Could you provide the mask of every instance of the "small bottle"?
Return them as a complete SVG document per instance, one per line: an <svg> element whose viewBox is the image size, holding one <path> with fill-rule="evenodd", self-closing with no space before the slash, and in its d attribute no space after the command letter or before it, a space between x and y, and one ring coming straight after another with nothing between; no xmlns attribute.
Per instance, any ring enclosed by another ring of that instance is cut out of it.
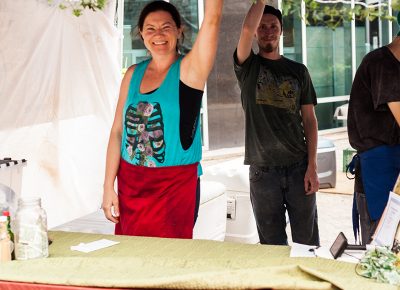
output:
<svg viewBox="0 0 400 290"><path fill-rule="evenodd" d="M17 260L24 260L48 257L48 247L47 224L47 218L44 210L41 206L41 198L31 198L29 199L19 199L17 212L15 218L15 256Z"/></svg>
<svg viewBox="0 0 400 290"><path fill-rule="evenodd" d="M10 212L8 211L3 211L3 216L6 216L7 218L7 229L10 240L11 246L11 252L12 260L15 260L14 243L14 234L11 228L11 221Z"/></svg>
<svg viewBox="0 0 400 290"><path fill-rule="evenodd" d="M7 225L7 217L3 216L0 216L0 262L4 262L12 260L11 259L11 246L10 239L8 234Z"/></svg>

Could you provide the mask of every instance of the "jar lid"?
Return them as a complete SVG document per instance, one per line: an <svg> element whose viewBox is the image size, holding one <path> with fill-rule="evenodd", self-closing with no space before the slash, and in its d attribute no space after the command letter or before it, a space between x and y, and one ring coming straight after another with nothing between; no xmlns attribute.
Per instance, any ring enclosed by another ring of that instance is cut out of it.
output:
<svg viewBox="0 0 400 290"><path fill-rule="evenodd" d="M24 204L41 204L41 198L37 196L30 196L28 197L19 198L18 200L18 203L19 205Z"/></svg>

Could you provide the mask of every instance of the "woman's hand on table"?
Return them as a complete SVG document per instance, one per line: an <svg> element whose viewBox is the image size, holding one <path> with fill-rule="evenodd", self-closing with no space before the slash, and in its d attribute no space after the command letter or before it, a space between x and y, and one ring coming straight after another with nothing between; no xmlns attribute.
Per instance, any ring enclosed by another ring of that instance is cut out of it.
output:
<svg viewBox="0 0 400 290"><path fill-rule="evenodd" d="M110 190L105 189L104 191L103 198L102 208L107 219L115 223L119 223L119 208L118 197L114 189L108 189Z"/></svg>

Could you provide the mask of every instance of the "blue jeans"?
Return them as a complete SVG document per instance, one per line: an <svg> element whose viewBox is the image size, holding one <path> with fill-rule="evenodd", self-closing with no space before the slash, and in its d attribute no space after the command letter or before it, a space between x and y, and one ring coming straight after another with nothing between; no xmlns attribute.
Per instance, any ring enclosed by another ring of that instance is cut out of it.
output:
<svg viewBox="0 0 400 290"><path fill-rule="evenodd" d="M250 196L256 221L259 236L261 244L287 245L286 222L285 210L287 210L289 217L293 242L310 245L320 245L319 236L316 197L315 193L306 196L304 185L304 179L307 166L307 161L303 161L290 166L262 167L251 165L249 170L250 188Z"/></svg>

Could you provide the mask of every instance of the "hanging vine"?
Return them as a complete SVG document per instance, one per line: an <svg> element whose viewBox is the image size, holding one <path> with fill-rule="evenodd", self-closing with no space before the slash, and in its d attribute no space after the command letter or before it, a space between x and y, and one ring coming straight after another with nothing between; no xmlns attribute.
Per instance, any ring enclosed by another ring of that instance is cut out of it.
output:
<svg viewBox="0 0 400 290"><path fill-rule="evenodd" d="M89 9L93 11L102 10L105 6L107 0L48 0L49 5L56 6L57 6L61 9L71 9L73 15L77 16L77 17L82 15L82 14L85 9Z"/></svg>

